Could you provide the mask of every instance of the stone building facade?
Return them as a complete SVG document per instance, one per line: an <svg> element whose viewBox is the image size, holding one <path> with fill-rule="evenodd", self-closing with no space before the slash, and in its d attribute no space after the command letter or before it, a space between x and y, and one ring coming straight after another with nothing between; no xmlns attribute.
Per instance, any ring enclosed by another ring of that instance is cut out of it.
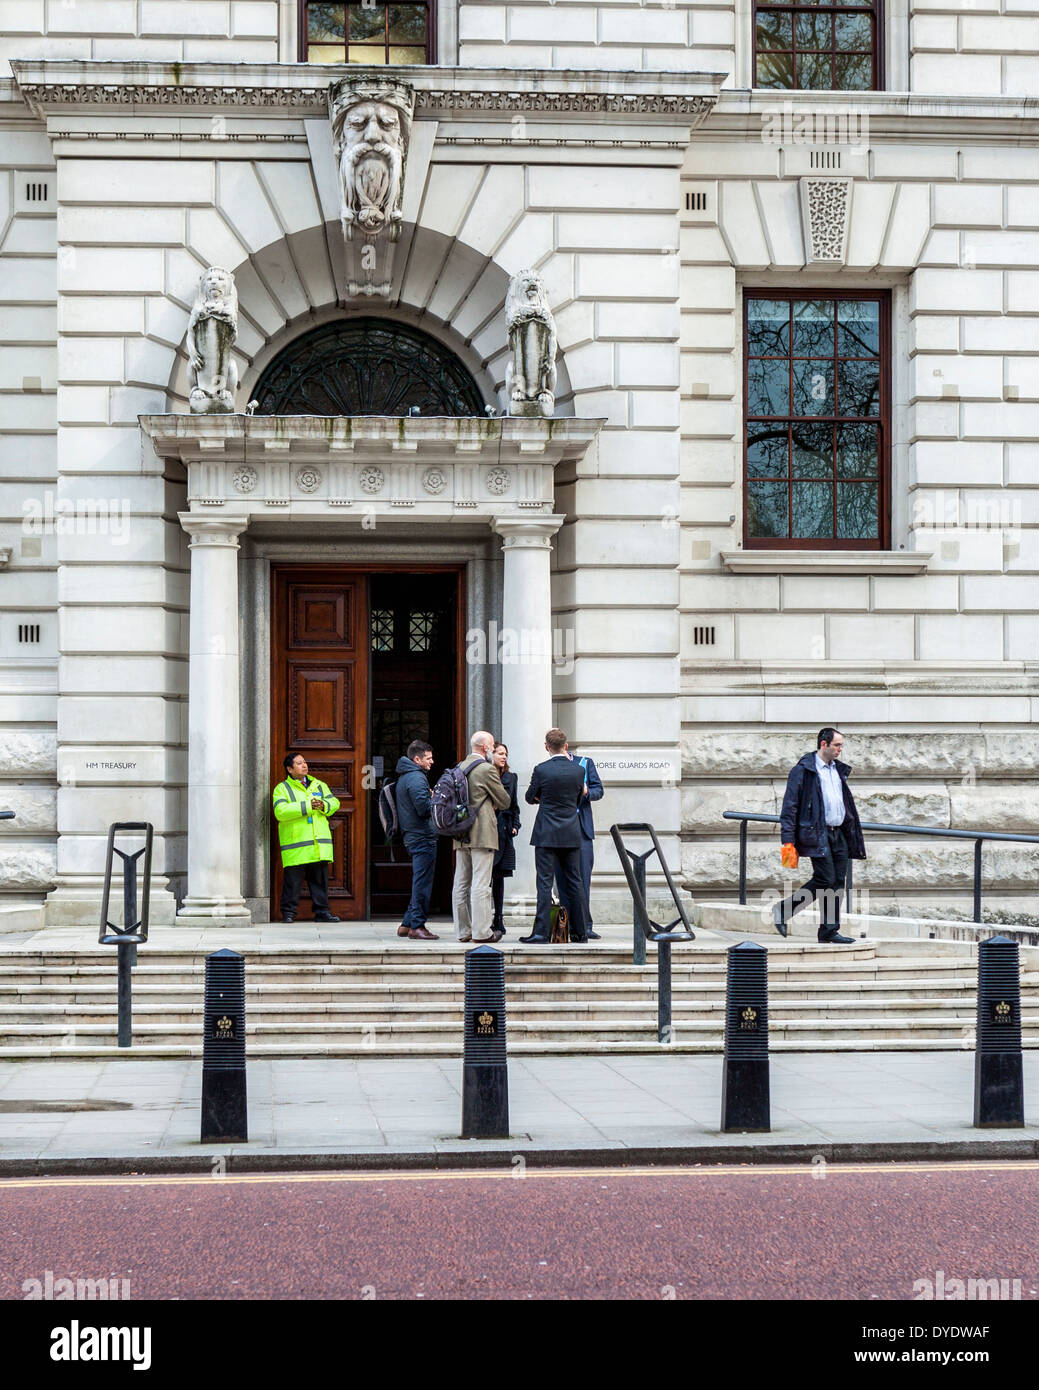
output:
<svg viewBox="0 0 1039 1390"><path fill-rule="evenodd" d="M378 909L371 784L379 700L411 677L371 624L444 584L439 698L455 711L445 744L478 723L502 730L522 779L552 718L603 772L594 896L600 918L626 910L609 823L651 820L696 897L731 895L736 853L722 810L776 810L786 769L823 723L842 724L865 819L1029 831L1039 802L1032 723L1039 635L1039 124L1028 98L1039 70L1039 17L1025 0L869 6L870 61L843 56L839 19L821 56L857 90L782 88L783 71L809 71L798 17L743 4L440 4L426 15L425 49L335 52L306 29L337 9L267 0L20 0L0 5L0 715L5 723L0 796L18 815L0 826L4 901L40 908L49 924L94 919L108 824L147 818L157 831L153 912L168 920L268 920L273 867L266 807L277 743L313 690L323 753L351 790L352 877L340 895L354 917ZM264 411L277 373L303 372L304 352L358 321L464 375L476 404L452 417ZM381 244L372 266L343 234L327 88L350 74L379 78L400 54L414 100L397 241ZM504 419L508 279L527 266L543 277L559 337L556 420ZM236 415L190 415L185 334L203 270L233 271L239 297ZM970 887L970 849L876 837L862 882L908 907L952 900ZM1014 846L986 851L986 877L1008 901L1033 897L1032 852ZM779 853L769 836L749 856L752 888L774 882ZM506 632L555 646L553 663L506 653ZM513 888L530 889L525 859Z"/></svg>

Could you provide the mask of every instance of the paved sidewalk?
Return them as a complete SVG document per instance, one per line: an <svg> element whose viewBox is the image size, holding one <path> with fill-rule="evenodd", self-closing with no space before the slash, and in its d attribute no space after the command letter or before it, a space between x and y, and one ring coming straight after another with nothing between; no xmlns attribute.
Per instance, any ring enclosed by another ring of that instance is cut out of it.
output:
<svg viewBox="0 0 1039 1390"><path fill-rule="evenodd" d="M974 1053L784 1054L771 1058L772 1126L771 1134L719 1134L721 1056L528 1058L512 1060L509 1070L512 1138L498 1141L460 1141L460 1059L260 1060L248 1064L250 1143L203 1146L199 1143L201 1069L198 1061L55 1061L0 1063L0 1174L209 1169L215 1156L225 1155L229 1168L440 1167L513 1163L517 1154L542 1164L748 1161L992 1157L1039 1157L1039 1053L1025 1053L1026 1128L984 1131L972 1128Z"/></svg>

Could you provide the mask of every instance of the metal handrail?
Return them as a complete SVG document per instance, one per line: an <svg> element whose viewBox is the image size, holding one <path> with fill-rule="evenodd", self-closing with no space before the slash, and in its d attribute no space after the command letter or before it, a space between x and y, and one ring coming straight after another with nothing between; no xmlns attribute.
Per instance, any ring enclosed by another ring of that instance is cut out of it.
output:
<svg viewBox="0 0 1039 1390"><path fill-rule="evenodd" d="M669 869L654 827L648 823L618 823L611 826L611 833L633 902L633 964L642 965L646 963L646 941L653 941L657 947L658 982L657 987L658 1027L658 1043L672 1043L671 943L676 941L695 940L695 935ZM655 922L649 916L646 888L646 862L655 853L678 912L678 917L666 925ZM647 835L652 843L650 849L640 854L628 848L623 841L623 832ZM681 924L683 931L674 931Z"/></svg>
<svg viewBox="0 0 1039 1390"><path fill-rule="evenodd" d="M891 823L860 822L863 831L890 833L924 837L962 839L974 840L974 922L981 923L981 894L982 844L987 841L1004 841L1039 844L1039 835L1004 832L984 832L977 830L964 830L909 826ZM782 818L778 815L737 811L725 811L722 818L740 821L739 904L746 905L746 875L747 827L749 822L780 824ZM846 881L846 910L852 912L853 871L853 861L849 858Z"/></svg>

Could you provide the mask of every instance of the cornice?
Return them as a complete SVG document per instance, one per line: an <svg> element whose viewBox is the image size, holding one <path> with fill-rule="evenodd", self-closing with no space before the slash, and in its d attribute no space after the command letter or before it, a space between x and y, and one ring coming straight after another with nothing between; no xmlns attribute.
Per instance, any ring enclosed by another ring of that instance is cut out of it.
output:
<svg viewBox="0 0 1039 1390"><path fill-rule="evenodd" d="M12 67L21 97L38 117L74 111L169 109L286 112L310 116L326 115L329 84L345 76L385 76L385 69L325 65L172 63L12 60ZM579 116L635 116L653 121L698 125L716 104L724 73L612 73L600 71L496 69L422 66L408 68L408 81L416 87L415 115L474 113L508 116L517 113Z"/></svg>
<svg viewBox="0 0 1039 1390"><path fill-rule="evenodd" d="M806 111L818 117L827 114L851 114L868 127L867 145L911 136L914 142L989 141L1006 137L1020 144L1039 139L1039 99L1031 97L938 95L886 92L806 92L726 89L720 96L711 117L710 135L721 140L759 140L767 123L774 122L777 115L788 111L795 122Z"/></svg>

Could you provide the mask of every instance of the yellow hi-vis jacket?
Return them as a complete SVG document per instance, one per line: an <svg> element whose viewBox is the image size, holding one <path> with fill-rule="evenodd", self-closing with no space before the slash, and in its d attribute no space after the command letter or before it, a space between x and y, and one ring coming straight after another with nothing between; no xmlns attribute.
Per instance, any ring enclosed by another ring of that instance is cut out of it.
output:
<svg viewBox="0 0 1039 1390"><path fill-rule="evenodd" d="M333 860L332 836L328 821L339 809L340 802L318 778L310 777L307 785L292 777L286 777L273 791L273 811L278 824L280 850L284 867ZM321 798L326 808L324 813L311 807L311 798Z"/></svg>

